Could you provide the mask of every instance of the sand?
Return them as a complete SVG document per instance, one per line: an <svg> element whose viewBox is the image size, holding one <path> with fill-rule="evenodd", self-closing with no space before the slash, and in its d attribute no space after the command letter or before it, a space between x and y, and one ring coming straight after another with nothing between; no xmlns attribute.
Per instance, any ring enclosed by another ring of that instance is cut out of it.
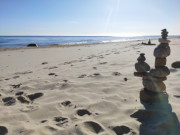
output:
<svg viewBox="0 0 180 135"><path fill-rule="evenodd" d="M165 83L167 87L167 92L169 97L167 102L159 105L155 104L141 104L139 97L139 91L143 88L141 78L135 77L133 74L135 70L134 66L140 53L145 53L146 61L152 68L154 65L154 60L153 51L156 46L145 46L141 45L141 40L122 42L95 44L89 45L41 47L39 48L24 48L0 49L0 135L8 134L9 135L97 135L124 135L176 135L180 134L180 126L179 122L180 118L180 69L175 69L171 67L172 62L180 60L180 38L172 38L170 44L171 50L171 54L167 59L167 65L171 71L171 73ZM158 44L158 40L154 39L152 43Z"/></svg>

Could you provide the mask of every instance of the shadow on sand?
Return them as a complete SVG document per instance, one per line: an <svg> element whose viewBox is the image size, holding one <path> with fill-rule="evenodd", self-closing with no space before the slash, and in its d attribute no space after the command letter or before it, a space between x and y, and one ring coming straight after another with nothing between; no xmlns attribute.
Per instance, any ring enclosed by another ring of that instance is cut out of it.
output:
<svg viewBox="0 0 180 135"><path fill-rule="evenodd" d="M157 102L149 104L141 102L144 105L145 109L138 110L138 111L131 115L131 117L136 118L141 123L139 135L180 135L180 124L178 119L175 113L173 111L172 113L172 108L168 100L168 96L162 99L161 99Z"/></svg>

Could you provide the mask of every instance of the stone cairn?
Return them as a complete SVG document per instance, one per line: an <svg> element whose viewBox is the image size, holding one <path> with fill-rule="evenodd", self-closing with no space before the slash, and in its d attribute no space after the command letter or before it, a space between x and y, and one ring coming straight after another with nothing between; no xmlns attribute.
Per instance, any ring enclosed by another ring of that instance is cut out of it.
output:
<svg viewBox="0 0 180 135"><path fill-rule="evenodd" d="M145 62L146 58L143 56L146 54L141 53L137 60L139 61L135 64L135 68L137 72L134 72L134 75L138 77L142 77L143 83L144 88L142 89L140 93L140 97L141 101L148 102L154 102L161 99L165 98L167 99L166 87L163 81L164 81L168 78L166 78L170 73L169 69L165 66L166 64L166 57L170 55L170 49L169 44L170 40L167 40L168 33L166 29L163 29L161 34L162 38L159 39L160 44L156 47L154 51L155 61L155 68L150 69L150 66Z"/></svg>

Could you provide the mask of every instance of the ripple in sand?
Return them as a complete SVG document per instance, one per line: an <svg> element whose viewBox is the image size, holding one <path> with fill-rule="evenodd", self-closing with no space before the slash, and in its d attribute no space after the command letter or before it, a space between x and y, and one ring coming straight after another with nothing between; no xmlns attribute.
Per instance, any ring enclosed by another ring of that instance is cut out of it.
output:
<svg viewBox="0 0 180 135"><path fill-rule="evenodd" d="M26 107L19 110L22 112L31 112L37 110L38 110L39 106L26 106Z"/></svg>

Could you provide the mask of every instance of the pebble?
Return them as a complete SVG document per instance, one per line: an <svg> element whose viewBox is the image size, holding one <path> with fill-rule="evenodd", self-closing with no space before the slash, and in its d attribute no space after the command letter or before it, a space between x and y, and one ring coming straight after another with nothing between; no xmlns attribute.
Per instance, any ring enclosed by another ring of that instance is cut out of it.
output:
<svg viewBox="0 0 180 135"><path fill-rule="evenodd" d="M175 61L177 62L173 62L171 66L174 68L180 68L180 61Z"/></svg>

